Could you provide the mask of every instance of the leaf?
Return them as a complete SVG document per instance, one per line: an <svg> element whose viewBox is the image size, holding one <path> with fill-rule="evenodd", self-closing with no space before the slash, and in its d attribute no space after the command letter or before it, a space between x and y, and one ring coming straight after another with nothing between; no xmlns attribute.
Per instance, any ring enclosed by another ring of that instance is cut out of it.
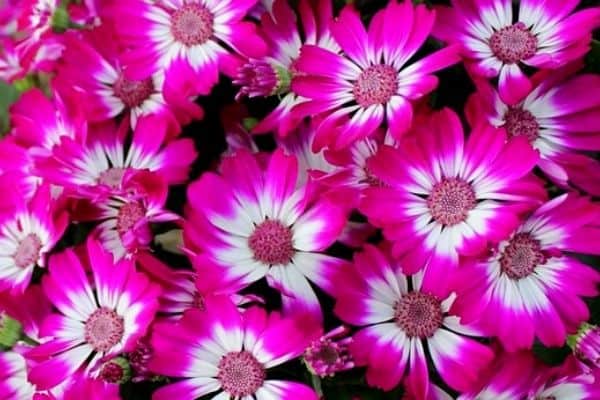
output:
<svg viewBox="0 0 600 400"><path fill-rule="evenodd" d="M10 85L5 82L0 80L0 134L6 133L9 129L9 116L8 111L10 106L17 100L19 96L19 92L14 86Z"/></svg>

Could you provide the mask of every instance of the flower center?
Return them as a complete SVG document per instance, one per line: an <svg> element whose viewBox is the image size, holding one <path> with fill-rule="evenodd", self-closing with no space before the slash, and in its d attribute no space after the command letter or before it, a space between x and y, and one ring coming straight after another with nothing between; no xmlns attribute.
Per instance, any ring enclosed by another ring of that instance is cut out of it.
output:
<svg viewBox="0 0 600 400"><path fill-rule="evenodd" d="M171 31L175 40L187 46L191 46L203 44L212 36L213 32L214 18L212 13L205 7L199 4L191 3L183 6L173 13L171 17Z"/></svg>
<svg viewBox="0 0 600 400"><path fill-rule="evenodd" d="M85 334L85 339L97 352L105 352L109 350L114 346L122 339L124 332L124 320L113 310L103 307L92 313L86 322L84 330Z"/></svg>
<svg viewBox="0 0 600 400"><path fill-rule="evenodd" d="M397 78L397 72L392 66L381 64L371 66L366 69L360 74L353 87L353 93L357 103L364 108L375 104L386 104L392 96L397 92L398 85Z"/></svg>
<svg viewBox="0 0 600 400"><path fill-rule="evenodd" d="M512 64L532 57L537 51L538 40L523 23L519 22L511 26L505 27L493 33L489 41L490 48L496 57L505 63Z"/></svg>
<svg viewBox="0 0 600 400"><path fill-rule="evenodd" d="M97 183L106 185L112 188L119 188L121 185L123 177L127 169L118 167L114 167L107 170L101 172L97 180Z"/></svg>
<svg viewBox="0 0 600 400"><path fill-rule="evenodd" d="M118 211L116 227L117 232L122 236L138 223L141 219L145 217L146 211L145 207L138 201L131 201L131 202L123 204Z"/></svg>
<svg viewBox="0 0 600 400"><path fill-rule="evenodd" d="M252 234L249 238L249 246L253 253L255 259L269 265L280 265L289 263L294 253L293 243L292 245L293 236L291 230L283 225L282 223L276 220L266 220L257 226Z"/></svg>
<svg viewBox="0 0 600 400"><path fill-rule="evenodd" d="M200 310L203 311L206 309L204 298L202 294L198 292L196 292L193 297L192 303L192 307Z"/></svg>
<svg viewBox="0 0 600 400"><path fill-rule="evenodd" d="M531 112L518 107L509 107L504 116L505 125L504 126L510 137L524 136L531 142L535 141L539 135L539 125L536 119Z"/></svg>
<svg viewBox="0 0 600 400"><path fill-rule="evenodd" d="M13 256L16 266L20 268L26 268L32 265L38 260L41 248L42 248L42 242L36 234L31 233L26 236L19 244Z"/></svg>
<svg viewBox="0 0 600 400"><path fill-rule="evenodd" d="M437 183L433 188L431 193L427 199L427 204L434 219L441 224L451 226L464 221L467 217L469 211L475 207L476 203L476 195L470 184L463 180L458 178L444 178L441 182Z"/></svg>
<svg viewBox="0 0 600 400"><path fill-rule="evenodd" d="M218 373L217 377L224 391L235 397L243 397L252 395L261 387L266 377L266 372L264 366L250 353L245 350L240 352L230 352L223 356L220 361L218 367Z"/></svg>
<svg viewBox="0 0 600 400"><path fill-rule="evenodd" d="M500 258L500 266L502 271L511 278L517 280L530 275L538 265L545 263L546 258L541 249L541 245L539 241L533 238L527 233L517 233L509 241L508 245L504 249Z"/></svg>
<svg viewBox="0 0 600 400"><path fill-rule="evenodd" d="M401 298L396 304L394 317L397 325L410 337L418 337L420 338L431 337L435 332L442 325L443 315L441 304L436 298L431 295L419 292L409 292L401 297Z"/></svg>
<svg viewBox="0 0 600 400"><path fill-rule="evenodd" d="M143 102L149 98L154 91L154 85L153 80L149 78L142 80L128 80L121 75L114 84L113 89L115 96L119 98L128 108L132 108L140 106Z"/></svg>

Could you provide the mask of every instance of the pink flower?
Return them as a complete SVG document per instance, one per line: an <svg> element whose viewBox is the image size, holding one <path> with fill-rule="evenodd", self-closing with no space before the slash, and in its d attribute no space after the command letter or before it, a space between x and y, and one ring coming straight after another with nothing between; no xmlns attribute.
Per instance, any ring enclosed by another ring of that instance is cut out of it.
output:
<svg viewBox="0 0 600 400"><path fill-rule="evenodd" d="M567 339L567 343L571 348L576 358L582 363L585 368L593 370L600 370L600 327L584 322L579 328L577 333L568 337Z"/></svg>
<svg viewBox="0 0 600 400"><path fill-rule="evenodd" d="M256 157L245 151L239 151L233 156L225 158L221 165L221 175L208 172L188 187L188 205L187 222L184 228L184 238L188 251L205 254L211 262L195 266L200 276L207 274L223 275L233 287L242 288L264 277L270 285L282 292L284 311L295 305L301 305L314 315L320 315L321 311L318 299L309 284L309 280L330 294L334 287L333 276L345 261L320 253L334 242L346 223L346 208L326 196L319 196L311 182L298 187L298 168L296 159L278 150L271 157L265 171L260 168Z"/></svg>
<svg viewBox="0 0 600 400"><path fill-rule="evenodd" d="M15 192L15 181L4 175L0 180L0 188L6 195L0 202L0 259L0 290L10 289L13 294L23 293L29 285L35 266L45 267L46 257L61 237L68 223L67 213L60 209L57 202L51 198L49 185L44 185L38 188L32 199L23 198L21 193Z"/></svg>
<svg viewBox="0 0 600 400"><path fill-rule="evenodd" d="M486 80L478 83L479 89L467 105L467 115L473 125L483 120L497 127L504 126L509 137L524 136L540 154L538 165L547 176L559 185L566 188L570 186L583 189L594 195L600 195L600 164L583 152L600 150L600 77L592 74L572 75L578 69L578 65L570 65L551 73L541 72L533 77L533 86L530 91L524 92L525 99L513 105L506 104ZM585 96L580 95L585 92Z"/></svg>
<svg viewBox="0 0 600 400"><path fill-rule="evenodd" d="M154 393L154 400L193 399L218 391L217 399L242 399L255 398L259 400L275 399L280 400L294 399L317 400L317 396L312 389L302 384L289 381L267 379L267 370L299 356L306 346L306 336L295 320L281 318L276 312L269 315L262 309L254 307L241 314L232 303L225 298L214 297L208 302L206 311L188 310L178 325L160 324L156 326L152 339L156 354L151 363L151 369L158 373L183 379L159 389Z"/></svg>
<svg viewBox="0 0 600 400"><path fill-rule="evenodd" d="M335 313L345 322L362 327L354 336L350 349L357 365L367 365L367 383L389 391L402 380L416 398L426 399L430 384L429 370L424 348L427 347L434 365L443 380L455 390L464 391L472 388L481 372L493 358L493 353L488 347L462 335L481 336L476 330L461 323L459 318L448 312L455 298L438 276L429 276L420 272L410 277L403 274L399 265L391 261L387 254L370 245L366 245L363 252L355 255L353 269L347 269L338 276L337 281L344 282L336 295Z"/></svg>
<svg viewBox="0 0 600 400"><path fill-rule="evenodd" d="M452 7L438 7L438 23L434 29L434 36L451 43L460 43L470 68L474 74L484 77L499 77L499 93L504 102L510 105L518 103L531 89L531 82L521 69L520 64L538 68L555 69L583 56L589 48L592 30L600 24L600 8L591 8L572 13L579 1L554 0L542 2L535 0L520 0L517 16L513 16L512 0L451 0Z"/></svg>
<svg viewBox="0 0 600 400"><path fill-rule="evenodd" d="M309 370L314 374L323 377L329 376L332 377L338 372L348 370L354 368L354 363L350 351L349 346L352 342L352 337L345 337L348 333L349 329L343 326L341 326L311 342L305 351L303 358Z"/></svg>
<svg viewBox="0 0 600 400"><path fill-rule="evenodd" d="M334 53L339 53L341 47L333 40L329 27L332 17L332 5L331 1L301 0L298 4L298 17L286 0L278 0L272 3L271 11L263 14L261 20L261 32L267 41L269 53L260 59L250 59L239 71L234 83L242 86L237 97L246 96L251 97L260 96L264 97L277 94L282 96L278 106L253 128L253 132L260 133L275 132L280 136L287 136L300 122L302 118L292 111L294 106L305 100L290 90L290 84L297 74L296 63L303 45L314 45L329 50Z"/></svg>
<svg viewBox="0 0 600 400"><path fill-rule="evenodd" d="M72 250L67 250L50 258L49 275L44 277L43 286L47 296L60 313L47 316L40 333L50 339L27 353L27 357L40 362L30 370L29 378L40 390L51 388L62 382L76 371L83 367L86 375L90 376L103 360L133 349L137 340L143 336L154 315L157 305L158 287L152 285L144 275L136 272L133 264L129 261L123 260L115 264L111 256L91 239L87 243L87 253L85 262L90 264L92 282L86 274L85 268Z"/></svg>
<svg viewBox="0 0 600 400"><path fill-rule="evenodd" d="M20 353L12 351L0 352L0 399L7 400L30 400L34 397L35 390L34 386L28 381L26 360Z"/></svg>
<svg viewBox="0 0 600 400"><path fill-rule="evenodd" d="M595 254L600 254L597 244L600 239L600 229L595 225L598 217L598 209L586 199L564 194L542 205L509 236L499 244L497 252L487 259L466 264L455 273L458 296L454 310L466 321L476 321L488 334L497 336L508 351L531 347L536 336L545 346L563 346L567 333L576 331L580 324L588 319L589 311L581 296L597 296L600 273L564 253L569 252Z"/></svg>
<svg viewBox="0 0 600 400"><path fill-rule="evenodd" d="M435 18L435 13L430 11L423 5L413 6L412 1L390 1L385 9L376 13L367 32L363 26L359 13L350 6L345 7L338 18L332 22L330 27L333 37L343 50L344 56L314 45L305 45L295 66L298 72L292 83L292 91L311 100L297 106L294 111L302 116L327 113L318 128L313 150L327 146L337 149L346 147L355 141L371 135L383 122L387 122L391 135L397 138L411 127L413 108L410 101L419 98L433 90L437 85L437 78L431 74L458 61L456 49L451 47L432 54L408 66L407 62L417 52L428 36Z"/></svg>
<svg viewBox="0 0 600 400"><path fill-rule="evenodd" d="M240 62L234 58L235 53L250 56L260 57L266 51L264 42L257 34L254 24L242 20L249 9L255 4L257 0L232 0L214 1L210 0L168 1L127 0L115 2L107 11L107 17L115 26L119 37L130 50L123 55L123 62L127 79L144 79L158 71L165 71L173 67L177 70L187 70L197 82L198 94L207 94L218 80L219 70L233 74ZM174 74L172 79L179 79ZM170 78L168 72L166 79Z"/></svg>
<svg viewBox="0 0 600 400"><path fill-rule="evenodd" d="M539 158L524 138L515 138L507 142L504 132L487 126L476 127L465 141L460 119L451 111L446 109L433 115L396 149L384 146L367 163L367 167L375 177L385 183L387 187L372 187L365 189L360 209L374 225L383 227L386 238L394 243L393 252L400 257L400 263L408 274L426 266L435 270L439 280L458 264L458 255L478 255L485 251L487 242L497 242L503 239L517 226L519 213L540 203L547 195L540 183L529 174Z"/></svg>

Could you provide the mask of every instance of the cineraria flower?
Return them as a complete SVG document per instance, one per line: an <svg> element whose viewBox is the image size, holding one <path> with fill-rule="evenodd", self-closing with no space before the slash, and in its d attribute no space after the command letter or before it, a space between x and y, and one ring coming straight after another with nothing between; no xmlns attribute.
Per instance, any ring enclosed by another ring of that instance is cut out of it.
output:
<svg viewBox="0 0 600 400"><path fill-rule="evenodd" d="M30 400L34 397L35 390L34 386L28 381L27 374L26 361L22 355L17 352L10 351L0 352L0 399L5 400Z"/></svg>
<svg viewBox="0 0 600 400"><path fill-rule="evenodd" d="M470 61L469 67L476 75L484 77L499 77L499 93L505 103L512 105L520 101L531 89L531 82L521 69L520 64L538 68L555 69L583 56L589 48L591 33L600 23L600 8L592 8L572 13L579 1L554 0L550 1L526 0L519 1L518 16L513 18L512 0L451 0L452 7L437 7L438 23L434 29L434 36L450 43L461 43L465 57Z"/></svg>
<svg viewBox="0 0 600 400"><path fill-rule="evenodd" d="M354 368L354 363L348 346L352 343L352 337L344 337L349 331L348 327L341 326L314 340L310 343L304 353L303 359L308 368L312 373L321 377L332 377L338 372Z"/></svg>
<svg viewBox="0 0 600 400"><path fill-rule="evenodd" d="M333 39L329 28L332 17L332 1L302 0L298 2L298 14L300 18L300 22L287 0L276 0L270 8L271 12L266 12L262 15L261 24L261 31L267 42L269 53L261 59L251 59L239 70L236 78L233 83L242 86L237 97L246 96L250 97L261 96L265 97L277 94L282 96L276 108L251 130L256 133L276 132L281 137L288 135L301 121L301 117L292 112L293 107L306 99L300 97L290 90L290 83L297 73L295 65L304 44L314 45L329 50L334 53L339 53L340 47Z"/></svg>
<svg viewBox="0 0 600 400"><path fill-rule="evenodd" d="M232 303L225 298L214 297L209 300L206 311L190 310L185 313L179 324L156 324L152 340L156 353L151 362L151 369L158 373L183 379L158 389L153 395L154 400L169 400L173 399L192 400L213 392L219 392L213 399L223 400L227 399L286 400L290 399L317 400L317 396L311 388L296 382L268 379L268 369L300 356L306 345L306 334L295 320L281 318L276 312L269 315L261 308L253 307L241 314Z"/></svg>
<svg viewBox="0 0 600 400"><path fill-rule="evenodd" d="M485 81L478 83L478 91L467 105L467 115L473 125L483 120L497 127L504 126L509 137L524 136L540 154L538 165L546 175L559 185L567 188L571 185L585 190L594 195L600 195L600 164L595 160L585 155L584 151L600 151L600 76L589 74L574 76L570 74L579 68L570 65L550 74L545 71L533 76L534 86L532 90L524 93L526 97L515 105L509 105L502 101L495 89Z"/></svg>
<svg viewBox="0 0 600 400"><path fill-rule="evenodd" d="M344 321L362 328L354 336L350 349L357 365L367 365L367 383L389 391L402 380L416 398L425 400L431 383L424 349L426 345L436 370L444 381L455 390L464 391L472 388L481 372L493 358L493 352L488 347L463 335L480 336L475 330L462 324L456 316L450 314L449 310L455 298L438 276L420 272L410 277L403 274L399 266L385 254L371 245L366 245L363 252L355 255L354 268L344 270L336 280L343 283L336 294L335 313Z"/></svg>
<svg viewBox="0 0 600 400"><path fill-rule="evenodd" d="M138 118L147 115L159 115L173 125L172 131L178 132L179 128L175 115L182 117L186 114L198 118L202 116L201 108L188 99L181 98L174 105L166 99L163 90L164 74L157 73L138 80L125 78L120 61L118 49L114 42L105 38L115 34L103 25L89 32L68 35L65 39L66 49L55 81L59 81L63 91L75 89L81 91L86 100L85 105L88 119L93 122L103 122L125 112L129 114L131 127L135 128ZM182 118L182 122L189 122L190 118ZM182 103L186 107L179 107Z"/></svg>
<svg viewBox="0 0 600 400"><path fill-rule="evenodd" d="M575 356L583 365L589 369L600 369L600 327L583 322L576 334L572 335L567 338L567 343L572 350Z"/></svg>
<svg viewBox="0 0 600 400"><path fill-rule="evenodd" d="M207 172L188 187L188 216L184 231L185 244L189 251L203 253L213 261L221 272L214 272L209 265L195 266L200 276L207 273L224 275L233 287L241 288L266 276L268 283L282 293L284 309L288 309L292 304L305 306L313 315L321 315L319 302L313 290L309 284L309 280L330 294L334 287L333 274L344 264L343 260L319 253L335 241L346 222L346 207L315 191L311 183L297 187L298 168L296 159L277 150L271 157L265 171L261 170L255 157L246 151L238 151L234 156L226 157L220 167L221 175ZM206 193L218 193L218 196L207 196Z"/></svg>
<svg viewBox="0 0 600 400"><path fill-rule="evenodd" d="M107 9L107 18L113 22L119 37L130 50L122 56L126 75L130 79L144 79L159 71L165 71L171 67L187 69L191 68L195 80L199 81L202 91L196 94L207 94L218 80L219 70L228 73L235 74L235 69L239 63L231 52L238 52L245 56L261 57L266 51L264 42L256 32L255 25L242 20L249 9L255 4L257 0L224 0L220 1L204 0L161 0L157 1L141 0L127 0L118 2Z"/></svg>
<svg viewBox="0 0 600 400"><path fill-rule="evenodd" d="M49 186L45 184L39 188L32 199L23 198L20 193L14 191L16 182L4 175L0 180L0 186L5 196L0 202L2 206L0 210L0 290L10 289L15 293L23 293L28 286L35 266L44 267L47 254L60 239L68 223L68 215L57 206L57 202L52 199Z"/></svg>
<svg viewBox="0 0 600 400"><path fill-rule="evenodd" d="M450 47L425 57L406 67L407 62L417 52L428 36L436 16L423 5L414 6L409 0L398 3L392 0L385 9L380 11L373 17L368 33L362 24L359 13L351 6L346 6L337 19L332 22L330 27L333 37L343 50L344 55L340 55L326 49L312 45L305 45L295 65L297 74L292 83L292 88L297 94L311 100L296 106L295 111L301 116L328 113L318 127L313 149L317 150L326 146L339 149L370 135L385 121L393 137L397 138L410 128L413 111L410 101L419 98L433 90L437 85L437 79L432 73L455 63L458 59L456 48Z"/></svg>
<svg viewBox="0 0 600 400"><path fill-rule="evenodd" d="M50 155L37 156L35 161L37 174L52 183L72 189L75 193L88 198L94 198L106 193L121 193L124 189L124 176L145 170L158 174L169 184L179 184L187 180L189 168L197 155L192 138L185 138L168 141L167 121L158 116L148 116L139 120L129 146L125 145L128 140L128 126L122 124L118 130L111 124L90 131L86 141L78 141L63 137L59 145L55 146Z"/></svg>
<svg viewBox="0 0 600 400"><path fill-rule="evenodd" d="M536 375L533 380L533 387L529 392L527 398L538 399L565 400L570 400L574 399L583 400L597 400L600 396L600 375L588 374L572 368L568 362L557 368L548 368L541 367L536 370Z"/></svg>
<svg viewBox="0 0 600 400"><path fill-rule="evenodd" d="M383 227L386 238L393 242L395 255L401 256L401 264L409 274L425 266L437 270L440 277L449 272L450 266L457 265L459 254L476 255L485 250L487 241L497 242L505 238L518 223L518 213L539 204L547 194L535 178L527 176L536 164L538 156L524 138L515 138L507 142L504 131L484 125L476 127L465 141L461 123L457 115L448 108L430 116L428 123L420 127L397 148L383 146L366 164L373 175L385 183L386 187L372 187L365 189L360 209L374 225Z"/></svg>
<svg viewBox="0 0 600 400"><path fill-rule="evenodd" d="M546 346L564 346L567 333L575 332L581 323L589 318L588 308L580 296L597 296L600 273L562 252L599 254L600 229L595 225L598 217L598 208L586 199L564 194L542 205L505 240L499 244L497 252L487 259L470 263L459 269L454 275L458 297L454 310L466 321L478 320L478 325L489 334L497 336L508 351L531 347L536 336Z"/></svg>
<svg viewBox="0 0 600 400"><path fill-rule="evenodd" d="M123 260L115 264L111 256L92 240L88 240L86 264L90 264L92 283L86 273L86 269L71 249L50 257L49 274L43 278L43 287L46 294L59 313L48 316L41 329L41 335L52 338L29 351L26 356L40 362L31 369L29 377L39 390L51 388L64 381L83 366L88 376L94 372L100 361L133 349L137 340L143 336L155 313L159 288L155 286L141 273L137 273L132 262Z"/></svg>

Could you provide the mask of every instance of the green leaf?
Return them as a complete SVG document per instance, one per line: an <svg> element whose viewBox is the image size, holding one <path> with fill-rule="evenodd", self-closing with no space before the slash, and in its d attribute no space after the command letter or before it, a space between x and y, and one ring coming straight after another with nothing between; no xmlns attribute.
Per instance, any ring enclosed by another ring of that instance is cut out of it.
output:
<svg viewBox="0 0 600 400"><path fill-rule="evenodd" d="M7 132L9 128L9 117L8 110L11 105L17 100L19 96L19 92L14 86L10 85L5 82L0 80L0 134L3 134Z"/></svg>

